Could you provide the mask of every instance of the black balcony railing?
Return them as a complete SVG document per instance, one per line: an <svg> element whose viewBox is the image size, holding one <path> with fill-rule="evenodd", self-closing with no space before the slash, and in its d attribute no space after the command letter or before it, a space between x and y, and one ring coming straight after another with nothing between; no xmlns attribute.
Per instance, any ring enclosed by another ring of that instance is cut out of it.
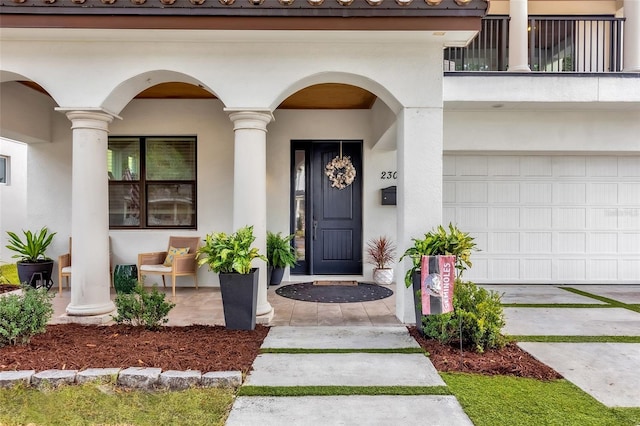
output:
<svg viewBox="0 0 640 426"><path fill-rule="evenodd" d="M584 72L588 73L611 72L620 72L623 68L622 46L624 18L618 18L602 16L530 16L528 28L528 53L530 70L538 72ZM476 38L465 48L446 48L444 54L444 71L508 71L509 39L509 16L494 16L483 19L482 28Z"/></svg>

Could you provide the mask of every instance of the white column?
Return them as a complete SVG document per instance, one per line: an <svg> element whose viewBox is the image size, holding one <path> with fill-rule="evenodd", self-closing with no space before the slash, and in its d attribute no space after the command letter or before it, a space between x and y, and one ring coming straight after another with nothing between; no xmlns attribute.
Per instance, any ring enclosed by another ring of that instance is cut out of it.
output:
<svg viewBox="0 0 640 426"><path fill-rule="evenodd" d="M406 108L399 113L397 118L398 128L398 141L397 160L398 166L397 231L398 247L403 251L413 245L412 238L422 238L426 232L441 224L442 219L443 133L443 108ZM415 323L415 313L413 305L413 292L404 285L404 274L411 266L411 259L404 259L402 264L396 269L396 316L404 323Z"/></svg>
<svg viewBox="0 0 640 426"><path fill-rule="evenodd" d="M509 40L509 50L508 71L515 72L524 72L531 71L528 64L528 9L527 0L510 0L509 5L510 5Z"/></svg>
<svg viewBox="0 0 640 426"><path fill-rule="evenodd" d="M267 110L259 111L226 109L234 126L235 143L234 148L234 190L233 223L234 231L246 225L253 225L256 238L254 246L258 248L261 254L266 255L267 212L266 207L266 125L274 119L271 112ZM257 310L258 322L264 323L270 321L273 317L273 309L267 299L267 264L263 261L255 261L254 266L260 268Z"/></svg>
<svg viewBox="0 0 640 426"><path fill-rule="evenodd" d="M108 126L115 116L99 110L86 110L58 109L66 114L72 123L73 138L72 181L72 215L71 219L72 243L71 299L66 311L68 315L81 317L101 315L112 312L115 308L110 296L108 197L107 158Z"/></svg>
<svg viewBox="0 0 640 426"><path fill-rule="evenodd" d="M624 15L626 19L624 26L624 46L623 51L624 55L623 60L624 72L640 72L640 0L624 0Z"/></svg>

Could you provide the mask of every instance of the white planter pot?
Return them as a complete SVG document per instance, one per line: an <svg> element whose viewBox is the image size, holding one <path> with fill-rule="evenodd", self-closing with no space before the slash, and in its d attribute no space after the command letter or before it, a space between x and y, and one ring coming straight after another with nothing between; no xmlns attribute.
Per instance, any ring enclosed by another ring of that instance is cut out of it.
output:
<svg viewBox="0 0 640 426"><path fill-rule="evenodd" d="M392 268L385 268L383 269L374 269L373 274L373 279L376 284L383 285L387 285L393 283L394 273Z"/></svg>

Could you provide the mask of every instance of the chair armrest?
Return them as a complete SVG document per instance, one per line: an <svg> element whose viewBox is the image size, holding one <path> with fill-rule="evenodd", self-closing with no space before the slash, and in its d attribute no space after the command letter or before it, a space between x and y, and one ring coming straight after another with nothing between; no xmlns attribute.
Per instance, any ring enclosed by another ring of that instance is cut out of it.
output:
<svg viewBox="0 0 640 426"><path fill-rule="evenodd" d="M188 253L190 254L178 255L175 256L173 262L173 268L176 273L195 272L197 268L196 257L196 253Z"/></svg>
<svg viewBox="0 0 640 426"><path fill-rule="evenodd" d="M166 251L162 252L156 252L142 253L138 254L138 267L141 265L153 265L162 264L166 258L167 252Z"/></svg>
<svg viewBox="0 0 640 426"><path fill-rule="evenodd" d="M58 262L60 270L61 269L65 267L71 266L71 256L69 252L58 257Z"/></svg>

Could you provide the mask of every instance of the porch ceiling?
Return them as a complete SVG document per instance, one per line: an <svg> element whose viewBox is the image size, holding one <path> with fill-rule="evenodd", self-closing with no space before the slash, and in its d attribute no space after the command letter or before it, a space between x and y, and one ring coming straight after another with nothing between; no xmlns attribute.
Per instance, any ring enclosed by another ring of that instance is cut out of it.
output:
<svg viewBox="0 0 640 426"><path fill-rule="evenodd" d="M377 98L374 94L364 89L351 85L331 83L309 86L295 93L283 101L278 108L283 109L370 109ZM215 95L197 86L179 82L170 82L156 85L138 94L134 99L216 99ZM47 94L45 90L34 82L22 81L21 83L37 91Z"/></svg>

